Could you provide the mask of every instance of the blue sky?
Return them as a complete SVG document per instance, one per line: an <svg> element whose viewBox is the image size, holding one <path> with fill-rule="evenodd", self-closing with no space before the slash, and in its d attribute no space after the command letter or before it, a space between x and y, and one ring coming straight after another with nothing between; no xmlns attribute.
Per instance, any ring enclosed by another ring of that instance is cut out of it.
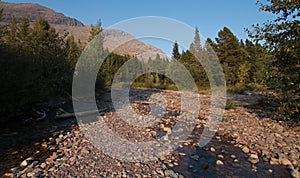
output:
<svg viewBox="0 0 300 178"><path fill-rule="evenodd" d="M80 0L18 0L3 0L7 2L27 2L36 3L50 8L56 11L77 19L81 21L85 24L95 24L97 19L101 19L104 28L126 19L142 16L160 16L172 18L183 22L193 27L198 27L202 35L206 38L208 37L214 39L219 31L225 26L229 28L239 39L246 39L247 35L244 30L244 28L249 28L253 24L259 23L260 24L274 18L271 14L263 12L259 12L256 0L191 0L187 1L177 0L153 0L149 1L143 0L129 0L125 1L119 0L90 0L86 1Z"/></svg>

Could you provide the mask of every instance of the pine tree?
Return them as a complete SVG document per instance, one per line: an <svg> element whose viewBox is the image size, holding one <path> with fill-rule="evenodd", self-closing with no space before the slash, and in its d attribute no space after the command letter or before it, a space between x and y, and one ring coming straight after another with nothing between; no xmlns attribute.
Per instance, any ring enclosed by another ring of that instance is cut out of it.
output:
<svg viewBox="0 0 300 178"><path fill-rule="evenodd" d="M190 49L189 49L192 54L196 55L200 55L202 51L201 40L200 41L200 36L199 31L197 26L195 29L194 40L192 44L190 45Z"/></svg>
<svg viewBox="0 0 300 178"><path fill-rule="evenodd" d="M249 36L259 41L265 42L266 47L273 53L276 59L273 62L272 70L269 70L268 84L269 88L275 92L280 96L281 104L279 116L284 119L299 119L300 113L299 95L300 91L300 60L299 56L300 52L300 35L299 26L300 22L299 19L300 15L299 10L300 10L299 1L288 0L278 1L274 1L268 0L269 4L263 4L258 2L262 11L269 12L277 15L277 18L262 25L253 25L254 31L252 32L248 30Z"/></svg>
<svg viewBox="0 0 300 178"><path fill-rule="evenodd" d="M102 32L102 26L101 28L102 23L101 20L98 20L96 25L94 26L95 25L91 25L90 34L88 41L90 42L92 40L100 33Z"/></svg>
<svg viewBox="0 0 300 178"><path fill-rule="evenodd" d="M234 86L238 81L238 77L239 65L241 65L247 56L247 54L243 48L242 49L237 38L227 27L225 27L218 33L218 38L217 36L216 41L215 50L223 66L225 73L226 80L228 85L230 85Z"/></svg>
<svg viewBox="0 0 300 178"><path fill-rule="evenodd" d="M176 40L173 46L172 57L172 59L179 60L180 58L180 56L178 44Z"/></svg>

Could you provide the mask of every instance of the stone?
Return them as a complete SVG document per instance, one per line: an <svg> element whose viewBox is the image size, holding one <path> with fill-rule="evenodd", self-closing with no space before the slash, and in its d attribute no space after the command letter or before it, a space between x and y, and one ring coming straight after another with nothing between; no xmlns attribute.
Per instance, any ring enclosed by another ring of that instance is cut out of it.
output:
<svg viewBox="0 0 300 178"><path fill-rule="evenodd" d="M162 170L158 170L156 171L160 176L164 177L165 176L163 171Z"/></svg>
<svg viewBox="0 0 300 178"><path fill-rule="evenodd" d="M237 158L236 157L236 156L232 154L232 155L229 156L233 159Z"/></svg>
<svg viewBox="0 0 300 178"><path fill-rule="evenodd" d="M166 159L166 157L165 156L161 156L160 159L161 161L165 161Z"/></svg>
<svg viewBox="0 0 300 178"><path fill-rule="evenodd" d="M278 165L279 164L279 160L274 158L271 158L270 163L272 165Z"/></svg>
<svg viewBox="0 0 300 178"><path fill-rule="evenodd" d="M210 150L211 152L215 152L216 151L215 148L211 147Z"/></svg>
<svg viewBox="0 0 300 178"><path fill-rule="evenodd" d="M175 165L171 163L167 163L170 168L173 168L174 166Z"/></svg>
<svg viewBox="0 0 300 178"><path fill-rule="evenodd" d="M249 158L248 156L248 161L252 163L253 164L257 164L259 161L259 159L257 155L255 154L250 154Z"/></svg>
<svg viewBox="0 0 300 178"><path fill-rule="evenodd" d="M164 126L163 131L167 133L171 133L171 128L167 127L165 127Z"/></svg>
<svg viewBox="0 0 300 178"><path fill-rule="evenodd" d="M249 148L245 146L245 147L242 148L242 151L246 154L247 154L251 151L250 150Z"/></svg>
<svg viewBox="0 0 300 178"><path fill-rule="evenodd" d="M220 159L224 159L224 156L222 155L217 155L217 158Z"/></svg>
<svg viewBox="0 0 300 178"><path fill-rule="evenodd" d="M216 163L218 165L224 165L224 164L221 160L217 160Z"/></svg>
<svg viewBox="0 0 300 178"><path fill-rule="evenodd" d="M90 152L85 148L84 147L81 151L81 153L85 154L89 154Z"/></svg>
<svg viewBox="0 0 300 178"><path fill-rule="evenodd" d="M274 171L272 169L268 169L268 172L271 173Z"/></svg>
<svg viewBox="0 0 300 178"><path fill-rule="evenodd" d="M186 156L186 154L184 153L179 153L179 156Z"/></svg>
<svg viewBox="0 0 300 178"><path fill-rule="evenodd" d="M43 169L46 167L46 163L43 163L39 166Z"/></svg>
<svg viewBox="0 0 300 178"><path fill-rule="evenodd" d="M155 131L150 131L150 134L154 137L158 136L157 135L157 132Z"/></svg>
<svg viewBox="0 0 300 178"><path fill-rule="evenodd" d="M33 172L29 172L29 174L28 172L26 176L29 177L34 177L35 175L35 173Z"/></svg>
<svg viewBox="0 0 300 178"><path fill-rule="evenodd" d="M10 169L10 172L15 173L19 171L19 167L14 167Z"/></svg>
<svg viewBox="0 0 300 178"><path fill-rule="evenodd" d="M164 173L165 176L168 177L172 177L174 174L175 173L171 170L165 170Z"/></svg>
<svg viewBox="0 0 300 178"><path fill-rule="evenodd" d="M69 159L70 162L74 162L76 159L76 157L74 156L70 158Z"/></svg>
<svg viewBox="0 0 300 178"><path fill-rule="evenodd" d="M198 161L199 160L199 156L197 155L193 155L189 157L195 161Z"/></svg>
<svg viewBox="0 0 300 178"><path fill-rule="evenodd" d="M257 165L256 167L253 163L252 168L253 173L254 172L257 172Z"/></svg>
<svg viewBox="0 0 300 178"><path fill-rule="evenodd" d="M293 168L290 172L291 176L295 178L299 178L300 176L300 172L294 169Z"/></svg>
<svg viewBox="0 0 300 178"><path fill-rule="evenodd" d="M163 125L165 124L160 124L159 127L162 131L163 130L165 126Z"/></svg>
<svg viewBox="0 0 300 178"><path fill-rule="evenodd" d="M282 158L284 159L280 159L280 163L286 166L288 165L292 165L292 163L286 158Z"/></svg>
<svg viewBox="0 0 300 178"><path fill-rule="evenodd" d="M21 162L20 167L25 167L29 165L30 161L31 161L35 158L32 157L30 157L26 159Z"/></svg>
<svg viewBox="0 0 300 178"><path fill-rule="evenodd" d="M11 173L6 173L2 175L3 177L12 178L15 176Z"/></svg>

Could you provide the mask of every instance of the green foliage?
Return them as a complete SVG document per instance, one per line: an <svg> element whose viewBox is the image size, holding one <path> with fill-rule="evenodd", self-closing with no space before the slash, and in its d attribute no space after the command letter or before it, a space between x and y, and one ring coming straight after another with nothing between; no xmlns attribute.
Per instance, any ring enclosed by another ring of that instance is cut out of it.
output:
<svg viewBox="0 0 300 178"><path fill-rule="evenodd" d="M299 29L300 23L299 19L300 15L299 11L300 7L300 2L295 0L273 1L268 0L267 4L258 3L262 11L270 12L277 15L276 19L260 25L253 25L253 31L248 30L249 36L264 43L266 47L275 57L272 63L272 68L268 69L267 84L269 89L276 93L281 104L281 106L278 112L278 116L285 120L296 120L299 118L300 110L299 102L300 90L300 60L299 56L300 52L300 31Z"/></svg>
<svg viewBox="0 0 300 178"><path fill-rule="evenodd" d="M194 41L190 46L190 47L189 51L193 54L200 54L202 51L201 41L199 31L197 26L195 29Z"/></svg>
<svg viewBox="0 0 300 178"><path fill-rule="evenodd" d="M244 62L247 55L246 51L244 49L240 44L238 40L230 30L226 27L225 27L218 33L218 37L216 39L216 44L213 44L212 46L217 54L222 65L224 69L226 81L227 85L236 85L238 81L239 66Z"/></svg>
<svg viewBox="0 0 300 178"><path fill-rule="evenodd" d="M102 23L101 20L98 20L97 24L95 25L91 25L90 34L88 41L90 42L90 41L94 39L94 37L98 35L102 30L102 26L101 28Z"/></svg>
<svg viewBox="0 0 300 178"><path fill-rule="evenodd" d="M172 55L172 59L179 60L180 58L180 56L178 44L179 43L175 42L173 48Z"/></svg>
<svg viewBox="0 0 300 178"><path fill-rule="evenodd" d="M0 64L1 70L0 81L1 85L0 92L0 102L1 106L0 113L3 114L4 112L7 117L13 116L18 109L37 102L41 102L48 98L71 92L72 77L74 65L80 53L80 49L76 45L73 38L63 39L48 23L48 22L38 17L31 28L28 19L24 19L18 24L14 18L7 27L1 26L0 29L6 32L2 34L0 50Z"/></svg>

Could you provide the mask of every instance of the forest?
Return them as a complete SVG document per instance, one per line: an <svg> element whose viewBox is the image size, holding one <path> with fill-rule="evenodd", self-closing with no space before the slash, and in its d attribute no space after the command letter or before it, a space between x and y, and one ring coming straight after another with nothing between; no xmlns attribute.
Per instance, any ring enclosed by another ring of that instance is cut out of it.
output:
<svg viewBox="0 0 300 178"><path fill-rule="evenodd" d="M300 45L299 2L295 1L273 1L269 5L260 4L261 10L279 15L276 20L262 24L254 25L245 29L250 37L244 41L239 39L226 26L218 32L218 36L214 39L209 38L200 42L199 29L195 28L194 40L189 50L179 51L178 43L174 42L171 60L164 60L167 66L176 60L183 64L190 71L200 91L210 87L206 74L202 66L192 53L196 51L205 55L209 55L208 45L210 45L217 55L224 70L228 92L242 93L247 90L259 91L268 98L257 103L263 106L274 104L276 108L274 112L276 119L295 122L299 122L300 106ZM9 24L0 26L0 62L1 72L0 81L1 85L0 92L0 105L1 121L20 115L30 109L32 105L43 102L49 98L71 96L73 72L78 58L83 50L82 46L75 41L73 36L66 33L62 35L49 25L49 23L41 18L36 19L33 25L29 25L29 20L25 18L19 22L14 18ZM97 88L109 87L117 71L126 62L133 56L120 56L111 52L107 57L99 72L96 84ZM174 90L178 89L168 77L154 73L143 75L136 79L132 87L141 87ZM101 23L91 27L90 40L102 31ZM157 60L162 60L158 54L155 59L151 59L146 63L136 59L137 64L142 68L152 64Z"/></svg>

